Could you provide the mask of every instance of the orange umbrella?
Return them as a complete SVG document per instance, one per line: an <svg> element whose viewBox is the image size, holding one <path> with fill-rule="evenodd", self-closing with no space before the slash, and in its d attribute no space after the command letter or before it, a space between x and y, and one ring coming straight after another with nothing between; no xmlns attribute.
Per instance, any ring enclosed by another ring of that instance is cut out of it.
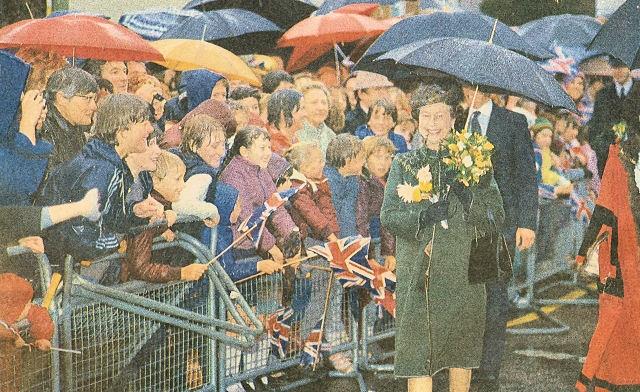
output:
<svg viewBox="0 0 640 392"><path fill-rule="evenodd" d="M310 17L301 21L289 29L281 38L278 43L278 47L303 46L318 46L324 44L331 44L357 41L368 36L378 35L385 31L389 27L384 22L373 18L357 14L341 13L330 13L325 15L315 16Z"/></svg>
<svg viewBox="0 0 640 392"><path fill-rule="evenodd" d="M52 18L23 20L0 29L0 48L30 47L57 53L63 56L114 61L127 61L163 60L162 54L155 49L137 34L111 21L99 17L77 14L69 14L63 16Z"/></svg>

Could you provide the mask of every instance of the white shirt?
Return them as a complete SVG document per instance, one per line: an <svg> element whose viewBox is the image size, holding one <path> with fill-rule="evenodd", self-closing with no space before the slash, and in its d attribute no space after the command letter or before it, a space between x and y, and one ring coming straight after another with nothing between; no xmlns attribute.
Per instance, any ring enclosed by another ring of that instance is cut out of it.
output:
<svg viewBox="0 0 640 392"><path fill-rule="evenodd" d="M624 94L626 97L629 93L632 87L633 83L633 79L629 78L626 83L622 85L616 82L614 82L615 84L616 90L618 97L621 97L621 94L624 90Z"/></svg>
<svg viewBox="0 0 640 392"><path fill-rule="evenodd" d="M486 136L487 131L489 122L493 107L493 103L490 98L486 103L479 108L472 110L472 118L474 113L479 111L480 113L478 116L478 121L480 125L481 129L481 135Z"/></svg>

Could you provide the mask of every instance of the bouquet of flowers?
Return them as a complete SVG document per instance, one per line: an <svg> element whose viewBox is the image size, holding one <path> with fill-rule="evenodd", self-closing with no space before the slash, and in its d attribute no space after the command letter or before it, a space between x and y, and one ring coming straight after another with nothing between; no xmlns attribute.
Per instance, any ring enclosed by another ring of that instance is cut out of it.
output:
<svg viewBox="0 0 640 392"><path fill-rule="evenodd" d="M479 183L481 177L491 170L492 166L491 159L491 154L494 147L485 136L478 133L470 133L463 129L461 132L453 132L442 141L450 154L442 159L448 169L454 172L457 180L466 186Z"/></svg>
<svg viewBox="0 0 640 392"><path fill-rule="evenodd" d="M616 143L621 143L619 142L625 141L627 132L627 125L625 121L621 121L613 126L612 129L616 138Z"/></svg>
<svg viewBox="0 0 640 392"><path fill-rule="evenodd" d="M425 200L430 200L433 202L437 201L437 194L434 189L432 174L429 165L421 168L416 174L416 178L418 181L418 185L412 185L406 182L397 186L397 193L402 200L407 203L416 203ZM411 172L410 167L405 169Z"/></svg>

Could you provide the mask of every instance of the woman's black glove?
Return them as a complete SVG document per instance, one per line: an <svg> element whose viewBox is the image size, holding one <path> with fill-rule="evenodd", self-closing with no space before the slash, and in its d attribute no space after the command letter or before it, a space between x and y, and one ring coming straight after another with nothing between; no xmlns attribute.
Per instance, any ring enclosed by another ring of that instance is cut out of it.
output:
<svg viewBox="0 0 640 392"><path fill-rule="evenodd" d="M448 214L449 200L442 200L428 206L427 208L420 212L420 216L419 220L420 228L423 228L428 226L433 225L448 218Z"/></svg>
<svg viewBox="0 0 640 392"><path fill-rule="evenodd" d="M280 247L285 258L289 259L299 254L301 250L302 245L301 236L299 230L293 230L282 242L281 247Z"/></svg>
<svg viewBox="0 0 640 392"><path fill-rule="evenodd" d="M451 186L450 190L458 199L461 203L463 207L465 216L469 213L469 211L473 198L473 194L469 187L465 186L461 182L455 181Z"/></svg>

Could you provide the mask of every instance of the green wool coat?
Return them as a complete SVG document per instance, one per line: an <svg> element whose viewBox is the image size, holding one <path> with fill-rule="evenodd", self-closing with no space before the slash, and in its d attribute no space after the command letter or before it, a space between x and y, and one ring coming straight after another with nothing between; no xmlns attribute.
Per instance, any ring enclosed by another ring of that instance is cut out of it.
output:
<svg viewBox="0 0 640 392"><path fill-rule="evenodd" d="M431 203L427 199L417 203L406 203L398 195L396 187L405 182L416 186L418 182L414 174L422 167L430 165L434 186L438 186L444 165L437 153L424 147L396 157L392 165L387 182L381 214L381 223L397 236L396 339L395 376L400 377L415 377L432 376L444 368L474 368L479 366L481 355L485 321L485 290L483 284L469 285L468 280L468 266L472 237L477 231L482 232L488 229L487 212L492 211L499 229L504 219L502 201L495 180L481 181L487 185L471 185L473 197L468 216L464 214L462 205L453 193L449 194L448 229L443 228L440 223L423 228L419 227L419 214ZM424 249L433 238L431 258L425 256Z"/></svg>

